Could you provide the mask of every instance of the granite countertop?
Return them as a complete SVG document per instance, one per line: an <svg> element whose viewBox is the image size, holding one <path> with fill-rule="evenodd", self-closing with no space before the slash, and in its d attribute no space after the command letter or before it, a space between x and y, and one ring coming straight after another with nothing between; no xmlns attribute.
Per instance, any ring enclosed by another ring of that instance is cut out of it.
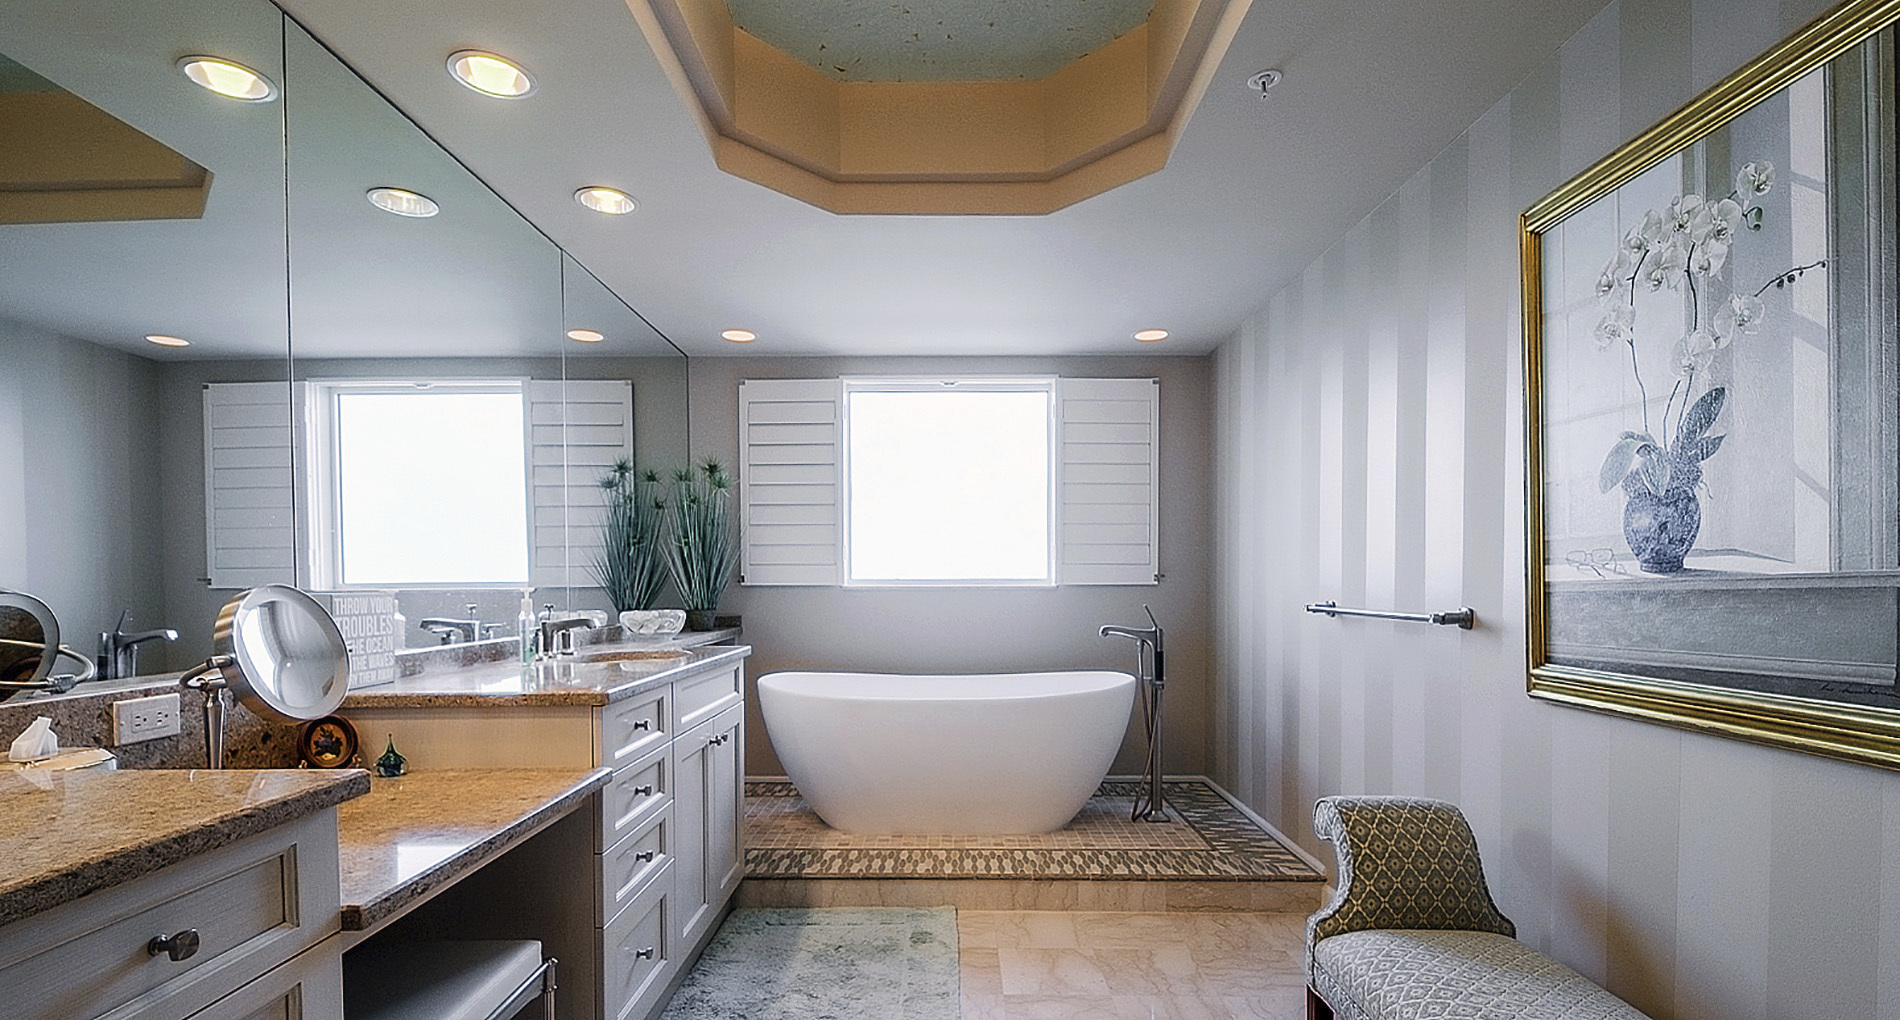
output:
<svg viewBox="0 0 1900 1020"><path fill-rule="evenodd" d="M342 926L344 931L366 931L486 863L535 830L575 809L587 795L604 788L613 773L603 769L453 769L418 771L401 777L375 779L368 794L343 805L339 811Z"/></svg>
<svg viewBox="0 0 1900 1020"><path fill-rule="evenodd" d="M703 669L733 664L751 654L750 645L711 645L683 648L661 642L586 645L577 656L533 664L491 663L425 672L386 684L352 691L342 704L344 709L535 705L599 706L618 701L658 684ZM649 657L590 662L594 658L630 654Z"/></svg>
<svg viewBox="0 0 1900 1020"><path fill-rule="evenodd" d="M10 923L341 803L371 791L368 774L360 770L86 771L36 775L0 774L0 925Z"/></svg>

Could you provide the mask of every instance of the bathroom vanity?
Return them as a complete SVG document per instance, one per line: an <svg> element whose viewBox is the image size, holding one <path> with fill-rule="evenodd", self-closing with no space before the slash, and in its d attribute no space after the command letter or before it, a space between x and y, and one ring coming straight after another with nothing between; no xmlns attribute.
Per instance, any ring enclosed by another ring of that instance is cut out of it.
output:
<svg viewBox="0 0 1900 1020"><path fill-rule="evenodd" d="M552 835L565 854L579 841L587 841L587 898L509 895L507 872L496 872L495 909L532 915L536 924L561 932L555 942L584 946L584 952L561 951L561 1016L635 1020L655 1015L712 934L743 874L744 663L749 646L709 645L690 648L650 643L585 646L579 655L528 666L495 663L431 671L351 694L340 713L354 724L369 755L391 738L419 774L435 769L610 769L593 826ZM484 922L465 916L455 926Z"/></svg>
<svg viewBox="0 0 1900 1020"><path fill-rule="evenodd" d="M0 774L0 841L10 852L0 859L0 1002L10 1020L61 1020L102 1016L120 1020L248 1020L255 1017L336 1018L342 1011L340 962L337 805L370 789L363 771L331 773L276 770L209 772L82 772L36 776Z"/></svg>
<svg viewBox="0 0 1900 1020"><path fill-rule="evenodd" d="M411 775L373 780L360 770L138 771L0 775L0 1000L8 1020L262 1020L341 1020L344 954L371 948L377 939L535 938L559 961L558 1015L565 1020L643 1020L657 1014L716 926L743 872L743 646L668 647L590 646L578 657L527 667L504 662L425 673L351 696L342 713L358 726L370 755L391 735L410 761Z"/></svg>

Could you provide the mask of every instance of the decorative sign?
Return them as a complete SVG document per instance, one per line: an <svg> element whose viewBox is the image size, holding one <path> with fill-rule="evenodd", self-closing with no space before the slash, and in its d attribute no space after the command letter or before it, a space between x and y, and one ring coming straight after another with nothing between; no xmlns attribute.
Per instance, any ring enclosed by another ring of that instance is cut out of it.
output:
<svg viewBox="0 0 1900 1020"><path fill-rule="evenodd" d="M396 649L394 617L398 607L394 593L389 591L310 593L327 607L342 633L349 656L349 689L355 689L391 683L397 679L398 673L394 654Z"/></svg>

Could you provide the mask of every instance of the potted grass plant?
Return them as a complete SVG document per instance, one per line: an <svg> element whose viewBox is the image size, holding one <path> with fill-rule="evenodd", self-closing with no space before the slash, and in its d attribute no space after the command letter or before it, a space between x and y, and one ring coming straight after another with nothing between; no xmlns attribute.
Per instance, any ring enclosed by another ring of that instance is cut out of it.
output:
<svg viewBox="0 0 1900 1020"><path fill-rule="evenodd" d="M659 472L651 470L639 471L628 459L621 459L597 481L605 496L605 542L590 571L617 611L650 609L658 597L669 575L661 540L665 505Z"/></svg>
<svg viewBox="0 0 1900 1020"><path fill-rule="evenodd" d="M671 497L666 501L663 546L669 571L687 614L687 628L694 630L713 630L718 601L736 570L738 558L737 525L733 509L733 478L717 459L709 459L693 468L682 468L674 472Z"/></svg>

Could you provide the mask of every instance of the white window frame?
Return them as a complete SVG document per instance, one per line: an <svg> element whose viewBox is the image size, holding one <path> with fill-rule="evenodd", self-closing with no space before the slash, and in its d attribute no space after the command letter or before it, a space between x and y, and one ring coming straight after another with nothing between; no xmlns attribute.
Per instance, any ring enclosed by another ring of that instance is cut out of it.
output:
<svg viewBox="0 0 1900 1020"><path fill-rule="evenodd" d="M848 544L845 520L845 389L847 382L900 380L941 387L947 377L882 377L745 379L738 385L738 453L742 554L739 582L745 586L882 587L951 587L950 581L849 582L844 560ZM1146 586L1160 583L1159 532L1160 382L1152 377L1094 378L1047 377L1053 384L1052 414L1050 580L1026 585L1022 580L957 586ZM1044 380L1041 376L970 377L968 382Z"/></svg>
<svg viewBox="0 0 1900 1020"><path fill-rule="evenodd" d="M338 398L343 395L403 394L449 391L472 394L511 394L521 397L524 438L523 463L519 466L524 484L524 529L521 537L527 556L528 578L518 581L480 582L475 587L527 587L535 574L534 537L535 515L527 431L531 426L528 389L530 381L523 376L459 379L308 379L304 402L309 513L306 545L311 588L330 591L403 589L410 590L457 590L471 588L472 582L382 582L371 584L346 584L342 575L341 508L336 459L339 442Z"/></svg>
<svg viewBox="0 0 1900 1020"><path fill-rule="evenodd" d="M866 377L841 377L840 404L839 512L840 516L840 587L872 588L1010 587L1017 588L1047 588L1057 586L1060 533L1059 505L1060 483L1059 401L1056 376ZM927 393L947 391L970 392L1040 392L1047 398L1045 430L1047 467L1045 482L1046 536L1042 577L1025 579L971 578L901 579L855 579L851 562L852 507L851 396L856 393L889 392Z"/></svg>

